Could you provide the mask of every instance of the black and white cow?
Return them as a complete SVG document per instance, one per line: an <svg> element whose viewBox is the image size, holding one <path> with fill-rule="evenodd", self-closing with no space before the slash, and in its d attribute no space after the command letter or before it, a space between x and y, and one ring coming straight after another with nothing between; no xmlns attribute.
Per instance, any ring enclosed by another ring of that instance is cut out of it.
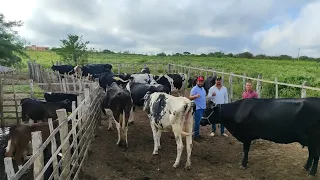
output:
<svg viewBox="0 0 320 180"><path fill-rule="evenodd" d="M167 74L156 76L154 76L154 78L158 84L161 84L167 86L169 89L170 87L171 92L178 92L178 95L181 96L181 94L184 95L185 86L187 77L186 74L180 73L177 73L173 74Z"/></svg>
<svg viewBox="0 0 320 180"><path fill-rule="evenodd" d="M128 146L127 134L128 130L128 122L130 114L133 104L133 102L129 91L118 86L117 83L113 82L109 88L108 86L106 93L101 102L100 107L103 113L107 116L107 111L111 110L113 115L113 119L116 125L116 126L118 133L118 140L116 144L120 146L125 143L127 148ZM112 128L112 121L113 120L109 119L109 125L108 129L111 130ZM120 114L122 114L122 118L120 118Z"/></svg>
<svg viewBox="0 0 320 180"><path fill-rule="evenodd" d="M152 154L158 154L158 150L161 146L160 145L160 138L162 132L172 131L175 137L177 146L177 156L175 162L173 166L175 168L179 165L182 152L183 148L182 136L186 136L187 161L185 167L190 170L191 166L191 161L192 141L193 123L193 119L194 103L185 97L177 97L164 93L155 92L151 94L148 92L144 98L145 102L143 110L146 111L149 117L153 135L154 143L154 149Z"/></svg>
<svg viewBox="0 0 320 180"><path fill-rule="evenodd" d="M130 79L131 81L140 83L153 85L158 84L155 80L154 77L154 75L150 74L131 74Z"/></svg>
<svg viewBox="0 0 320 180"><path fill-rule="evenodd" d="M130 118L129 122L132 123L134 120L134 116L135 106L139 106L142 107L144 103L144 99L143 99L147 92L153 93L154 92L163 92L168 94L170 93L170 89L167 87L163 85L158 84L154 85L145 84L143 83L134 82L130 82L126 85L126 89L131 93L131 95L133 102L134 105L130 113Z"/></svg>
<svg viewBox="0 0 320 180"><path fill-rule="evenodd" d="M108 72L102 73L99 77L99 83L100 87L102 87L104 91L105 91L108 86L109 86L114 82L115 82L119 85L122 85L122 88L126 87L124 86L130 81L128 80L124 80L119 77L115 76L116 75L112 72L110 71L106 71Z"/></svg>
<svg viewBox="0 0 320 180"><path fill-rule="evenodd" d="M150 69L147 67L143 67L145 68L141 69L140 73L145 73L150 74Z"/></svg>

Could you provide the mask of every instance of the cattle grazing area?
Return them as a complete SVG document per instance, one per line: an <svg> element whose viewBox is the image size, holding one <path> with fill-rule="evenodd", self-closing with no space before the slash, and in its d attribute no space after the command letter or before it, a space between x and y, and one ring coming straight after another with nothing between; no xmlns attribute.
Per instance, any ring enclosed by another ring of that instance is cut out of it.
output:
<svg viewBox="0 0 320 180"><path fill-rule="evenodd" d="M139 64L143 64L162 63L166 65L170 63L195 67L219 71L229 73L233 72L234 74L243 75L245 74L248 77L256 77L260 74L262 79L268 80L274 82L276 77L278 82L282 82L292 84L302 84L305 80L310 87L320 87L320 76L318 76L320 69L320 63L315 61L295 60L276 60L264 59L218 58L209 56L205 57L189 55L177 56L172 55L164 56L151 56L135 54L120 54L90 53L89 56L88 63L107 63L115 65L113 68L116 72L118 63L124 64L121 69L123 73L131 73L132 63ZM32 59L37 59L37 62L47 68L51 68L53 59L59 59L58 55L51 51L44 51L42 52L29 50L28 53ZM279 85L279 97L300 97L300 92L298 88L290 87ZM263 97L274 97L275 93L273 85L268 83L264 83L262 90ZM319 92L311 91L307 93L314 96L320 96ZM239 87L234 89L237 95L242 88ZM139 69L136 64L133 72L138 72L141 67ZM154 69L150 65L151 73L154 73ZM27 58L23 61L27 66ZM126 67L125 64L131 64ZM159 70L162 69L159 64ZM159 73L163 73L163 71L159 71ZM229 79L226 74L226 79Z"/></svg>
<svg viewBox="0 0 320 180"><path fill-rule="evenodd" d="M316 178L320 176L317 170L319 155L318 137L320 138L319 130L318 99L306 100L308 96L313 96L320 92L320 88L309 86L307 81L297 84L290 84L279 81L276 77L274 81L263 79L260 73L255 77L216 70L212 68L195 67L170 63L109 63L74 65L51 65L49 71L36 62L28 61L30 90L26 92L29 97L22 98L15 108L22 106L21 118L17 115L17 125L10 126L4 153L5 170L8 180L25 179L98 179L281 179L300 179L305 177L308 173ZM207 106L201 121L200 133L203 138L193 138L194 115L196 108L195 101L189 99L190 89L194 86L198 75L204 76L204 88L208 96L208 89L215 84L220 75L222 84L227 88L228 101L223 105L207 102ZM259 99L250 99L240 100L248 79L252 80ZM211 132L211 123L222 123L227 128L226 133L230 136L221 135L217 130L215 136L208 136ZM293 97L284 99L282 89L291 90ZM42 91L36 99L34 92L35 85Z"/></svg>
<svg viewBox="0 0 320 180"><path fill-rule="evenodd" d="M184 168L187 157L185 146L182 153L180 165L176 169L172 167L175 161L177 153L176 141L172 136L172 132L163 132L161 138L161 148L158 155L152 155L154 143L150 122L146 112L139 108L135 115L135 120L134 124L129 126L128 137L129 147L126 151L116 146L117 136L117 130L107 131L108 122L103 116L102 124L103 126L98 129L96 138L92 145L92 153L86 163L86 167L81 177L82 180L117 179L179 179L183 180L188 179L248 179L252 180L261 179L283 179L298 180L305 179L307 173L303 168L305 162L308 156L308 152L307 148L302 149L298 143L294 143L286 145L263 140L257 140L252 143L249 155L249 160L247 169L238 168L242 158L242 144L227 132L229 136L228 139L218 134L214 137L208 136L212 127L206 126L201 126L201 134L206 138L201 142L197 142L193 141L191 160L192 165L190 171ZM316 175L315 180L320 176ZM186 140L183 140L184 145Z"/></svg>

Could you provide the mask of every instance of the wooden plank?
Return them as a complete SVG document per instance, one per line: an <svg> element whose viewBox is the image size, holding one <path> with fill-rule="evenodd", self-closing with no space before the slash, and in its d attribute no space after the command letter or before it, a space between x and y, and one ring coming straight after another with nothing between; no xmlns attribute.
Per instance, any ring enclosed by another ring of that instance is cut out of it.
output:
<svg viewBox="0 0 320 180"><path fill-rule="evenodd" d="M42 143L42 135L41 131L31 132L32 138L32 144L33 154L35 154L37 152L40 147ZM34 162L34 166L33 170L34 178L38 177L39 173L40 173L44 165L44 158L43 151L36 159ZM39 179L42 180L43 180L43 176Z"/></svg>
<svg viewBox="0 0 320 180"><path fill-rule="evenodd" d="M279 98L279 93L278 90L279 92L278 83L278 79L276 76L275 81L275 98Z"/></svg>
<svg viewBox="0 0 320 180"><path fill-rule="evenodd" d="M10 157L5 157L4 160L5 171L7 175L7 179L10 180L14 177L15 173L12 161L12 158Z"/></svg>
<svg viewBox="0 0 320 180"><path fill-rule="evenodd" d="M14 101L15 105L16 117L17 124L21 123L19 121L18 109L17 105L18 107L17 103L15 91L14 85L14 81L12 81L13 96Z"/></svg>
<svg viewBox="0 0 320 180"><path fill-rule="evenodd" d="M55 152L57 148L56 146L56 144L57 146L55 137L54 135L51 141L51 152ZM50 134L54 131L53 123L52 122L52 118L50 118L48 119ZM52 156L54 157L52 165L54 166L52 167L58 167L57 163L58 164L57 156ZM57 170L54 174L53 172L54 176L54 179L58 179L59 175L59 173Z"/></svg>
<svg viewBox="0 0 320 180"><path fill-rule="evenodd" d="M65 142L65 144L61 144L62 146L62 153L64 158L62 161L62 166L63 170L66 169L64 172L62 172L61 176L63 180L67 180L67 176L70 170L70 163L69 165L67 164L70 159L70 152L68 152L68 150L70 146L69 141L65 141L66 139L69 139L69 137L67 137L68 133L68 123L62 123L68 120L66 109L60 109L56 111L58 116L59 124L63 124L62 128L60 130L60 138L61 142Z"/></svg>
<svg viewBox="0 0 320 180"><path fill-rule="evenodd" d="M307 97L306 90L305 86L307 85L307 81L304 81L302 84L301 94L301 98L303 98Z"/></svg>

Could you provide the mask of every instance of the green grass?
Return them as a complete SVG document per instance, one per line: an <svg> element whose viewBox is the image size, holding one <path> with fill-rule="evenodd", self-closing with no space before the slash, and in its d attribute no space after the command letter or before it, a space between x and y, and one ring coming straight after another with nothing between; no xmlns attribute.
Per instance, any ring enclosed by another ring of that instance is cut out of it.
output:
<svg viewBox="0 0 320 180"><path fill-rule="evenodd" d="M213 69L218 71L231 72L241 75L245 73L248 77L257 77L260 73L263 79L274 81L275 77L278 77L278 81L288 83L301 85L303 81L307 81L309 86L316 87L320 87L320 62L304 61L280 60L243 59L237 58L222 58L191 56L167 56L163 57L155 56L133 55L115 54L92 53L89 57L89 63L133 63L131 62L141 63L141 67L136 67L135 71L139 70L143 65L143 63L155 62L172 63L196 67L200 67L208 69ZM34 59L40 64L48 68L52 66L52 62L55 62L60 59L54 52L50 51L41 52L37 51L27 51L33 61ZM294 88L282 86L279 86L279 97L300 97L301 92L300 88ZM238 99L241 98L242 86L242 78L233 78L234 99ZM275 97L275 89L273 84L262 83L262 97ZM320 96L320 92L316 92L311 90L307 90L307 96ZM131 73L131 66L126 67L121 69L122 72L127 72ZM224 84L228 87L230 87L228 81L228 76L225 76ZM161 67L158 73L164 73L166 67ZM25 58L23 61L25 67L27 68L27 61ZM115 64L114 71L117 71L118 68ZM201 73L193 71L193 75ZM152 66L150 70L155 70ZM203 76L206 73L202 72Z"/></svg>

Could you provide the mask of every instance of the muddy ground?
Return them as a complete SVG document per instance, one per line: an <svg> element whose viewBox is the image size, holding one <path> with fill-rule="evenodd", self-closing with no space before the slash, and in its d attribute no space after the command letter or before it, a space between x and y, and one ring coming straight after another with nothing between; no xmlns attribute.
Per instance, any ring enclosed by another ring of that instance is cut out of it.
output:
<svg viewBox="0 0 320 180"><path fill-rule="evenodd" d="M297 180L306 179L307 172L302 168L305 162L308 154L307 148L302 149L300 145L296 143L286 145L276 144L268 141L258 140L252 145L249 154L249 159L248 168L243 170L238 167L242 157L242 144L239 142L228 132L229 137L227 138L220 135L213 137L208 136L211 130L211 126L201 127L201 133L206 139L201 142L193 142L192 157L191 155L192 166L192 170L185 170L184 167L186 160L186 151L185 146L182 154L180 166L176 169L172 167L176 157L176 145L175 141L171 136L172 132L163 133L161 139L161 144L162 148L157 156L152 156L153 146L153 140L151 128L146 113L138 109L135 115L136 119L134 124L129 127L128 137L129 147L126 152L121 148L116 146L117 132L114 125L114 131L107 131L107 121L103 120L103 126L98 129L96 138L92 144L92 152L85 164L84 171L81 175L81 179L86 180L102 180L115 179L119 180L130 179L171 179L180 180L197 179L201 180L210 179L222 179L231 180L235 179L258 180L264 180L268 179L272 180L283 179ZM313 179L319 179L319 174Z"/></svg>

